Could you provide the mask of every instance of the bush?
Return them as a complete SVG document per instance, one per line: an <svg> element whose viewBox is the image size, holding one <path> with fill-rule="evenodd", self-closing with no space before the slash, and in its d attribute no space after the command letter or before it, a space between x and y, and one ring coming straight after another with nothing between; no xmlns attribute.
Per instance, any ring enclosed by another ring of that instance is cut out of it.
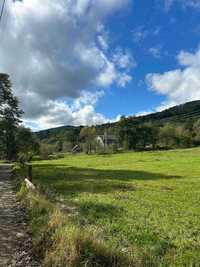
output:
<svg viewBox="0 0 200 267"><path fill-rule="evenodd" d="M44 144L44 143L40 145L40 152L41 158L45 160L49 158L49 156L53 154L54 153L56 149L54 145L46 144Z"/></svg>

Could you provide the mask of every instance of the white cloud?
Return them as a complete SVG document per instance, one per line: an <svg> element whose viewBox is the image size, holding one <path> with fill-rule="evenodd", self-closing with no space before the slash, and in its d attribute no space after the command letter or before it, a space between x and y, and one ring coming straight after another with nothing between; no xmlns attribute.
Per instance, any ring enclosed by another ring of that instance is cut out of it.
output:
<svg viewBox="0 0 200 267"><path fill-rule="evenodd" d="M141 25L133 29L132 33L133 35L133 39L134 43L139 43L143 42L146 38L154 36L152 37L154 37L159 35L161 31L161 27L157 26L153 28L149 28L143 25Z"/></svg>
<svg viewBox="0 0 200 267"><path fill-rule="evenodd" d="M143 41L149 34L150 33L149 30L145 29L145 27L143 26L138 26L140 27L136 27L133 31L133 40L135 43L139 43Z"/></svg>
<svg viewBox="0 0 200 267"><path fill-rule="evenodd" d="M49 100L45 102L42 108L48 110L48 113L42 111L41 114L37 120L37 124L35 126L35 120L25 120L26 124L29 125L36 130L41 129L45 129L54 127L58 127L64 125L76 125L74 126L83 125L93 125L100 124L111 121L101 114L95 112L95 105L99 99L101 97L104 95L103 90L95 93L87 92L82 92L82 95L78 98L74 100L71 104L67 104L63 101L56 100L56 101Z"/></svg>
<svg viewBox="0 0 200 267"><path fill-rule="evenodd" d="M17 1L7 0L7 11L6 9L8 20L4 19L0 32L1 39L0 46L0 72L6 72L10 74L13 82L16 95L19 97L25 112L25 121L37 121L42 127L42 124L51 121L51 126L64 123L76 124L79 116L79 123L86 123L86 118L88 118L88 123L97 123L105 118L101 115L95 113L95 103L90 107L81 105L79 112L72 109L70 104L82 96L82 92L88 91L96 94L96 88L103 89L110 86L114 83L120 86L125 86L131 79L129 73L130 67L125 68L126 60L126 52L121 51L121 62L124 62L124 68L121 68L113 59L114 56L107 53L109 47L108 34L104 26L106 18L126 6L129 0L59 0L55 1L47 0L29 0ZM91 119L87 116L82 114L90 114ZM62 113L63 118L59 115Z"/></svg>
<svg viewBox="0 0 200 267"><path fill-rule="evenodd" d="M127 51L123 52L122 49L116 49L116 51L114 55L113 56L113 61L116 65L117 66L121 69L129 69L136 66L136 62L135 60L129 51Z"/></svg>
<svg viewBox="0 0 200 267"><path fill-rule="evenodd" d="M125 87L127 83L129 83L132 79L133 78L129 75L125 73L122 75L121 74L119 78L118 79L118 85L121 87Z"/></svg>
<svg viewBox="0 0 200 267"><path fill-rule="evenodd" d="M177 57L178 62L183 66L190 66L199 67L200 69L200 46L199 49L195 52L197 53L191 53L183 51L180 52Z"/></svg>
<svg viewBox="0 0 200 267"><path fill-rule="evenodd" d="M200 1L198 0L163 0L164 2L164 7L167 12L170 10L173 5L173 4L177 3L181 5L182 8L190 8L199 9L200 7Z"/></svg>
<svg viewBox="0 0 200 267"><path fill-rule="evenodd" d="M154 36L160 35L159 34L161 31L161 27L157 26L153 31L154 32L152 32Z"/></svg>
<svg viewBox="0 0 200 267"><path fill-rule="evenodd" d="M99 35L98 38L99 43L101 47L103 50L107 50L109 47L107 41L104 37L103 35Z"/></svg>
<svg viewBox="0 0 200 267"><path fill-rule="evenodd" d="M153 110L146 110L138 112L135 114L136 117L145 116L150 114L154 112Z"/></svg>
<svg viewBox="0 0 200 267"><path fill-rule="evenodd" d="M169 11L172 6L174 2L174 0L164 0L164 7L166 11Z"/></svg>
<svg viewBox="0 0 200 267"><path fill-rule="evenodd" d="M186 102L200 99L200 47L196 52L192 53L182 51L178 54L177 58L180 68L166 72L161 74L157 73L152 73L147 75L146 79L149 86L152 90L167 97L166 99L157 110L161 110L172 106Z"/></svg>
<svg viewBox="0 0 200 267"><path fill-rule="evenodd" d="M149 48L149 53L155 58L160 58L161 56L161 46L155 46L157 47L153 47Z"/></svg>
<svg viewBox="0 0 200 267"><path fill-rule="evenodd" d="M182 4L184 7L187 7L198 8L196 9L200 8L200 1L198 0L180 0L182 1L179 0Z"/></svg>

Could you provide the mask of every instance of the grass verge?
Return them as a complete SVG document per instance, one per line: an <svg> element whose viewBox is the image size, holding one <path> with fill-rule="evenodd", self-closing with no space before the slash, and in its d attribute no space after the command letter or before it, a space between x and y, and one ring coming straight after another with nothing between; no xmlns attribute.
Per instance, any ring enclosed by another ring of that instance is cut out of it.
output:
<svg viewBox="0 0 200 267"><path fill-rule="evenodd" d="M39 193L29 192L23 183L17 195L17 196L27 208L30 214L30 220L33 237L33 247L35 256L41 259L44 267L71 267L86 266L90 267L99 266L106 267L111 266L115 267L142 266L157 266L155 259L151 258L150 254L146 251L142 251L138 248L130 248L130 251L120 251L119 248L107 246L98 230L83 226L81 227L77 219L73 217L71 213L64 213L54 204L43 195Z"/></svg>

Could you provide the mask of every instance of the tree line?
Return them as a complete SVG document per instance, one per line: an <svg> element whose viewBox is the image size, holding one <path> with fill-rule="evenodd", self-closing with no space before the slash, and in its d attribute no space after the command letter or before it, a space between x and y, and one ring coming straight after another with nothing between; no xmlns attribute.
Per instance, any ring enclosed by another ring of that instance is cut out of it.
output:
<svg viewBox="0 0 200 267"><path fill-rule="evenodd" d="M188 119L183 122L152 122L152 121L141 123L136 123L130 122L129 118L122 117L117 126L119 137L120 143L125 149L130 150L163 149L188 148L200 145L200 119Z"/></svg>
<svg viewBox="0 0 200 267"><path fill-rule="evenodd" d="M103 126L82 127L76 128L62 129L62 131L55 131L48 137L42 140L42 150L46 156L49 154L71 152L74 146L78 144L83 152L89 153L101 153L114 152L126 150L138 151L151 150L158 150L195 147L200 145L200 119L188 119L184 122L176 123L178 122L158 121L139 121L136 119L123 117L116 124L107 124ZM98 136L103 136L105 133L109 136L114 136L116 141L106 146L99 146L97 139Z"/></svg>

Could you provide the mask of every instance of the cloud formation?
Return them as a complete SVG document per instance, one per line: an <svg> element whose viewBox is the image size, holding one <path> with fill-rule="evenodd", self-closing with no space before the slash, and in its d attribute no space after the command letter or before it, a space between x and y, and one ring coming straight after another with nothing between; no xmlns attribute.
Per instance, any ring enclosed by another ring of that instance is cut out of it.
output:
<svg viewBox="0 0 200 267"><path fill-rule="evenodd" d="M199 9L200 7L200 1L198 0L164 0L164 7L166 11L169 11L173 5L173 4L177 3L181 5L184 8L192 8Z"/></svg>
<svg viewBox="0 0 200 267"><path fill-rule="evenodd" d="M162 47L163 46L159 45L154 47L149 48L148 52L155 58L158 59L161 57L161 53Z"/></svg>
<svg viewBox="0 0 200 267"><path fill-rule="evenodd" d="M162 110L169 107L186 102L196 100L200 100L200 47L193 53L182 51L177 55L177 60L180 66L180 68L162 73L163 74L157 73L152 73L147 75L146 78L149 87L154 91L162 95L166 96L166 99L157 110Z"/></svg>
<svg viewBox="0 0 200 267"><path fill-rule="evenodd" d="M66 124L85 124L98 123L106 120L103 115L95 113L95 102L89 105L83 101L78 110L74 108L74 103L69 102L82 98L86 90L94 95L96 94L96 88L104 89L115 83L119 86L123 87L132 79L129 73L131 64L135 64L133 58L130 53L121 49L116 51L114 55L109 54L108 32L107 34L104 24L107 17L120 10L128 4L128 0L59 0L55 1L49 0L31 0L16 1L8 0L6 12L6 17L0 30L1 41L0 46L0 72L6 72L10 74L14 85L16 95L19 97L25 112L25 121L37 121L40 127L52 126ZM100 97L97 92L97 99Z"/></svg>
<svg viewBox="0 0 200 267"><path fill-rule="evenodd" d="M66 104L65 102L57 100L55 101L48 101L45 108L48 110L48 114L43 111L37 120L37 123L46 129L49 128L62 126L63 124L68 125L76 125L74 126L83 125L88 125L101 124L108 120L106 117L101 114L95 112L95 105L100 97L102 96L103 92L97 92L94 94L87 92L83 92L81 96L72 102L72 104ZM35 125L35 120L30 120L26 123L30 125Z"/></svg>

